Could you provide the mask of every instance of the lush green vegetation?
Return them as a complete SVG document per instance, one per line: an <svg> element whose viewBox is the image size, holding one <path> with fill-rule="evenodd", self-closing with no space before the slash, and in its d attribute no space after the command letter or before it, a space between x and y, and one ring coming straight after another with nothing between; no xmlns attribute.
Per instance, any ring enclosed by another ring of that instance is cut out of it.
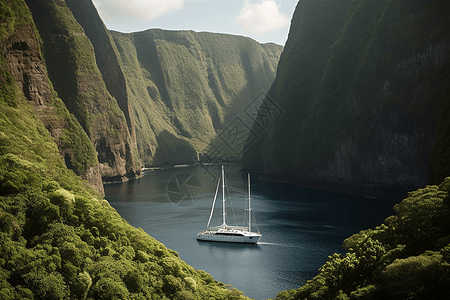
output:
<svg viewBox="0 0 450 300"><path fill-rule="evenodd" d="M430 159L433 168L430 180L434 184L410 193L408 197L395 207L396 215L389 218L379 227L363 231L345 240L344 246L348 251L345 255L335 254L321 267L317 276L298 289L279 293L277 300L290 299L450 299L450 197L449 158L448 57L430 49L449 48L449 27L448 16L450 5L446 1L398 0L371 1L367 0L321 0L317 1L300 1L295 12L288 41L281 57L276 80L268 95L282 107L284 113L281 118L274 118L266 128L266 134L244 154L244 167L264 166L264 171L278 179L284 175L286 180L323 187L348 188L355 192L358 184L368 186L357 191L365 193L382 182L390 186L400 183L404 175L428 180ZM433 66L421 64L425 56ZM430 156L435 134L437 138Z"/></svg>
<svg viewBox="0 0 450 300"><path fill-rule="evenodd" d="M79 174L98 164L97 156L93 146L86 133L77 120L67 109L62 100L55 96L52 100L52 105L56 108L57 114L63 118L65 123L65 127L61 136L61 151L67 153L70 157L70 162L66 162L69 168L75 171L75 173Z"/></svg>
<svg viewBox="0 0 450 300"><path fill-rule="evenodd" d="M245 299L241 292L217 282L207 273L195 270L180 259L177 254L138 229L132 227L118 215L114 209L83 181L65 166L53 138L22 95L12 77L7 71L4 56L0 54L0 299ZM220 107L230 105L231 95L250 96L252 88L243 83L256 80L247 74L260 59L254 50L252 55L240 53L240 48L260 47L244 38L234 40L226 36L213 39L196 33L170 33L154 31L131 37L114 33L131 89L152 100L148 107L165 113L154 123L140 127L155 139L157 134L160 149L168 148L167 153L177 148L189 153L190 148L203 149L205 142L194 135L193 127L208 136L208 125L216 130L225 124L226 114ZM438 186L430 186L410 193L408 197L395 207L396 213L377 228L363 231L345 240L343 245L348 251L345 255L333 254L316 277L299 289L280 293L276 299L446 299L450 297L450 177ZM73 152L74 170L82 171L96 163L92 148L84 131L59 98L53 97L52 104L67 125L61 138L62 148ZM30 15L23 1L0 1L0 38L4 39L19 24L33 24ZM86 49L69 47L78 73L98 72L84 54L93 49L86 43ZM351 12L344 27L348 28L361 11L374 11L363 1L352 1ZM68 9L63 6L56 16L67 23L71 33L81 33L79 25L71 19ZM176 59L185 60L194 77L186 79L177 75ZM215 101L184 103L182 98L194 99L205 91L207 85L212 89L205 94L214 94ZM412 51L421 45L415 41L420 32L415 30L408 35L407 51ZM338 46L348 44L346 29L341 32L332 54L341 57ZM369 58L363 50L347 62L354 66ZM196 120L191 112L199 110L212 119L213 124L205 124L206 119ZM154 111L135 111L135 117L150 120L154 115ZM93 121L81 106L80 117L89 129ZM176 86L171 91L161 78L186 85L186 90ZM99 91L95 90L80 95L86 99L98 98ZM284 66L280 74L286 78L297 75ZM108 102L109 107L117 116L121 113L116 102ZM337 122L318 118L333 131ZM271 56L277 56L277 47L264 46ZM105 127L107 134L117 135L117 127ZM64 32L65 39L86 41L82 35L67 37ZM159 55L162 60L157 63L145 55ZM325 67L332 74L335 58ZM389 64L393 56L385 54L383 62ZM428 11L425 17L416 22L424 22L434 13ZM193 85L204 80L205 88ZM294 140L298 131L288 131ZM346 95L337 86L337 95ZM149 44L135 42L140 37ZM292 154L302 150L287 148ZM353 70L348 64L339 69ZM375 22L375 18L364 20L371 24ZM285 111L285 117L297 111ZM138 56L144 67L138 67ZM137 89L143 81L145 89ZM373 26L374 35L380 28ZM283 90L291 88L285 82Z"/></svg>
<svg viewBox="0 0 450 300"><path fill-rule="evenodd" d="M67 168L51 135L40 119L35 115L36 111L26 100L12 76L8 73L4 56L0 55L0 234L0 299L240 299L245 298L241 292L217 282L207 273L195 270L181 260L175 252L166 248L141 230L134 228L121 218L114 209L72 171ZM71 145L79 141L69 141L65 139L85 139L87 134L79 130L70 131L80 126L67 111L60 99L54 97L52 105L68 123L62 144ZM27 12L24 1L9 1L19 5L18 10ZM24 21L19 15L13 15L10 19L19 24ZM92 149L80 149L81 153L88 156ZM15 26L4 25L10 34ZM89 163L80 158L80 164Z"/></svg>
<svg viewBox="0 0 450 300"><path fill-rule="evenodd" d="M408 197L395 206L396 215L386 219L384 223L376 228L362 231L345 240L343 245L348 251L345 255L337 254L330 256L328 261L320 268L319 273L315 278L309 281L301 289L282 292L277 296L276 300L291 299L445 299L450 298L450 178L447 178L440 186L431 186L409 193Z"/></svg>
<svg viewBox="0 0 450 300"><path fill-rule="evenodd" d="M58 97L54 93L53 98L49 104L53 108L39 112L41 113L47 121L47 125L53 128L57 128L64 125L64 129L60 137L61 141L61 152L67 153L70 157L67 162L74 171L78 174L85 171L98 163L94 149L87 136L78 122L68 111L66 107ZM0 33L0 38L3 39L13 32L16 25L26 25L32 27L37 34L32 17L24 1L14 1L11 3L1 2L2 24L1 22L2 29ZM0 65L4 82L0 88L0 103L12 107L16 107L20 101L20 97L15 90L14 79L6 70L6 60L2 54L0 57Z"/></svg>
<svg viewBox="0 0 450 300"><path fill-rule="evenodd" d="M10 3L7 1L1 1L0 4L0 39L5 38L9 33L13 32L16 26L23 24L27 24L29 25L34 23L28 9L24 4L23 6L23 1L9 1L13 3Z"/></svg>
<svg viewBox="0 0 450 300"><path fill-rule="evenodd" d="M207 273L195 270L179 259L176 253L166 248L141 230L132 227L112 208L71 171L65 167L55 143L44 126L34 115L34 110L25 101L14 82L9 89L14 92L15 106L8 105L8 100L0 104L0 295L2 299L161 299L242 299L242 293L217 282Z"/></svg>
<svg viewBox="0 0 450 300"><path fill-rule="evenodd" d="M50 1L40 0L26 2L34 13L34 18L40 34L43 40L43 49L44 55L49 71L49 76L55 88L69 110L77 119L89 135L95 123L95 117L90 109L93 103L102 99L94 94L86 93L82 93L86 88L82 85L91 80L95 79L89 75L101 76L96 66L94 53L92 45L89 40L85 35L82 27L74 18L69 8L65 5L60 5ZM101 90L101 86L96 88Z"/></svg>
<svg viewBox="0 0 450 300"><path fill-rule="evenodd" d="M16 26L24 24L33 24L33 21L25 4L21 1L11 3L7 3L4 1L0 1L0 40L4 39L13 32ZM2 51L0 49L0 79L4 84L0 85L0 103L15 107L18 101L18 97L13 86L14 78L6 70L6 65L7 63Z"/></svg>

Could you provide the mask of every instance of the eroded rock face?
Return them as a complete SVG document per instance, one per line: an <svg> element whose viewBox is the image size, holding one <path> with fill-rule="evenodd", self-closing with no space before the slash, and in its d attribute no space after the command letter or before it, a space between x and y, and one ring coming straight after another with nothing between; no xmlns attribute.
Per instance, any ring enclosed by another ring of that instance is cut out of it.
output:
<svg viewBox="0 0 450 300"><path fill-rule="evenodd" d="M91 140L97 153L98 160L101 165L100 170L104 182L117 181L125 181L129 178L135 178L140 172L139 167L136 163L130 145L131 140L125 120L121 111L106 89L103 81L99 74L85 74L77 76L77 87L78 95L77 99L81 105L85 105L87 111L92 121L91 125L88 132Z"/></svg>
<svg viewBox="0 0 450 300"><path fill-rule="evenodd" d="M4 41L3 52L8 62L9 71L16 80L19 85L19 89L22 90L27 100L32 101L36 107L45 105L51 97L51 93L44 64L39 52L39 47L36 39L33 30L27 26L18 26L13 34Z"/></svg>
<svg viewBox="0 0 450 300"><path fill-rule="evenodd" d="M261 92L265 92L273 81L278 60L282 47L274 44L260 44L248 38L219 34L149 30L148 32L123 35L108 31L99 16L91 0L26 0L44 43L44 54L52 84L67 107L80 123L94 146L101 166L100 170L104 181L126 180L139 174L141 166L181 164L197 162L200 156L219 145L218 134L226 129L248 104ZM230 151L222 142L221 151ZM239 149L230 155L239 156Z"/></svg>
<svg viewBox="0 0 450 300"><path fill-rule="evenodd" d="M74 149L69 147L63 143L63 137L66 130L72 130L72 127L68 126L67 117L71 117L66 110L66 118L60 113L66 109L62 106L59 111L55 106L56 95L49 83L48 75L46 67L41 55L38 41L34 29L27 25L19 25L11 35L4 40L0 42L0 46L7 62L7 69L14 78L26 98L33 107L37 116L44 124L49 131L58 147L62 158L65 160L67 166L72 169L88 182L104 196L104 191L98 163L92 166L87 166L75 168L73 161ZM84 139L85 144L77 146L88 149L92 148L87 139ZM71 126L78 126L79 131L84 134L79 124ZM85 155L89 155L89 151L86 151ZM97 161L94 157L91 161Z"/></svg>

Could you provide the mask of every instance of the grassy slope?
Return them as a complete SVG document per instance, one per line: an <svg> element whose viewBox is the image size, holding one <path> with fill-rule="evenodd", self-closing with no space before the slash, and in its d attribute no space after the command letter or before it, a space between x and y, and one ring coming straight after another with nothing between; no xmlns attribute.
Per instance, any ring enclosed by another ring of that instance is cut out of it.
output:
<svg viewBox="0 0 450 300"><path fill-rule="evenodd" d="M73 17L68 7L63 4L58 4L43 0L39 0L27 3L34 12L35 21L39 28L43 41L45 59L48 66L53 69L49 74L53 84L61 97L69 109L75 116L83 127L86 132L90 135L95 121L95 116L90 114L88 106L82 100L82 96L88 98L98 97L98 95L79 95L77 77L87 76L91 73L98 76L100 73L95 64L95 60L92 46L87 38L84 34L84 30L76 21ZM94 100L86 100L88 103Z"/></svg>
<svg viewBox="0 0 450 300"><path fill-rule="evenodd" d="M121 56L122 68L126 77L133 119L136 129L139 151L147 164L163 163L171 158L187 159L191 160L204 151L222 129L259 93L267 90L274 78L276 66L282 47L277 45L261 45L250 39L222 34L200 33L185 31L167 31L154 29L143 32L128 34L111 32Z"/></svg>
<svg viewBox="0 0 450 300"><path fill-rule="evenodd" d="M42 123L34 114L34 110L27 102L10 75L5 69L5 61L1 55L0 106L0 299L26 298L31 299L172 299L242 299L241 293L213 280L210 275L202 271L197 271L180 260L175 252L167 249L140 229L133 228L77 176L65 167L54 141ZM8 14L1 26L2 39L14 30L16 24L33 24L24 0L9 3L1 2L2 13Z"/></svg>

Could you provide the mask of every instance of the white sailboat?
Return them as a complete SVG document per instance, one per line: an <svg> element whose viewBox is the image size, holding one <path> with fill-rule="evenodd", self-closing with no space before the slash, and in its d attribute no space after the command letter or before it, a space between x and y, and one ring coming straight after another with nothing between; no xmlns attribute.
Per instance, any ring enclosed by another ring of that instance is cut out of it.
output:
<svg viewBox="0 0 450 300"><path fill-rule="evenodd" d="M197 234L197 240L222 242L245 243L257 244L262 235L258 232L252 232L251 223L251 206L250 183L250 175L248 175L248 226L231 226L226 223L225 190L225 184L224 169L222 165L222 175L219 179L213 203L207 227L207 229ZM222 224L218 226L212 227L209 226L212 218L215 204L218 193L219 185L220 181L222 181Z"/></svg>

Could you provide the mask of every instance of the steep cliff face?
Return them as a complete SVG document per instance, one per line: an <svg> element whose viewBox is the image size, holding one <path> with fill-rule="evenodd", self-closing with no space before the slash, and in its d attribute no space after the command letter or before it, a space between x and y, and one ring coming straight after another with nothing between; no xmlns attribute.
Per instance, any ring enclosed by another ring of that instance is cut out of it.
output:
<svg viewBox="0 0 450 300"><path fill-rule="evenodd" d="M431 151L436 135L436 113L444 108L448 81L447 69L449 60L448 50L450 45L448 6L444 1L429 2L420 0L352 1L329 1L324 0L311 3L300 0L295 13L289 37L277 73L277 78L269 93L283 113L281 117L272 119L270 125L264 128L264 139L254 143L244 155L245 168L261 166L267 176L319 187L345 189L352 192L373 193L385 188L413 189L422 186L430 181L430 163ZM442 174L431 179L437 183L443 179Z"/></svg>
<svg viewBox="0 0 450 300"><path fill-rule="evenodd" d="M61 100L57 97L49 81L46 66L42 58L37 33L32 19L29 24L16 24L13 31L4 36L0 42L0 49L5 60L5 71L9 73L17 84L30 105L34 108L34 113L44 124L58 146L59 151L67 166L85 179L103 195L104 193L101 177L98 171L99 167L95 152L87 136L78 122L67 110Z"/></svg>
<svg viewBox="0 0 450 300"><path fill-rule="evenodd" d="M83 28L86 35L90 40L94 48L96 61L98 67L105 82L107 88L110 93L116 100L126 119L127 124L134 145L136 145L136 139L134 126L131 121L130 110L125 79L118 60L120 58L111 36L97 12L91 0L66 0L66 3L78 22Z"/></svg>
<svg viewBox="0 0 450 300"><path fill-rule="evenodd" d="M65 1L61 0L56 1L41 0L37 1L27 1L38 29L43 41L44 49L44 56L49 72L49 76L55 89L68 108L76 117L89 137L97 153L100 164L100 171L104 181L122 180L134 177L140 172L140 165L129 132L125 116L116 101L107 90L101 74L97 67L93 47L82 26L78 23Z"/></svg>
<svg viewBox="0 0 450 300"><path fill-rule="evenodd" d="M120 54L119 60L125 77L130 107L131 119L136 129L137 144L140 156L145 165L157 165L179 163L191 163L202 157L212 149L238 157L244 143L230 150L217 136L227 128L234 125L233 121L240 120L243 109L250 104L262 92L266 92L274 80L276 66L283 47L273 44L262 45L248 38L214 33L200 33L189 31L169 31L154 29L147 31L129 34L110 32Z"/></svg>

